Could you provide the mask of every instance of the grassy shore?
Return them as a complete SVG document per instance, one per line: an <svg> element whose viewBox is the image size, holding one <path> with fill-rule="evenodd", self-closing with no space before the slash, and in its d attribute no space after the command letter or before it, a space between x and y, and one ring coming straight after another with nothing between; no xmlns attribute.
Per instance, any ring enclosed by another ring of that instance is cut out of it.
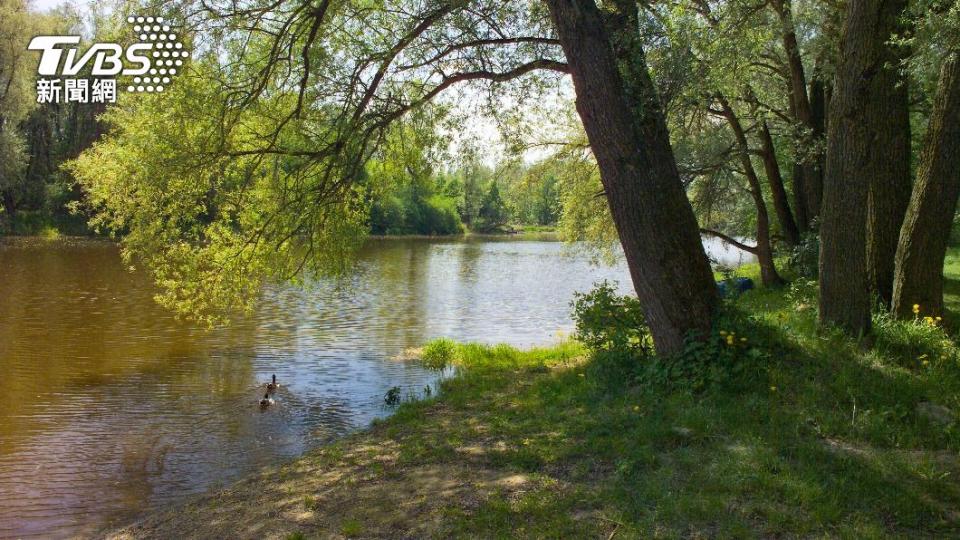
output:
<svg viewBox="0 0 960 540"><path fill-rule="evenodd" d="M460 368L458 376L446 381L437 397L401 405L395 415L363 432L283 465L110 534L114 537L295 538L370 537L578 538L827 537L855 538L944 537L960 535L960 439L956 411L960 410L960 358L952 337L937 321L894 322L879 316L869 344L816 330L814 285L800 281L787 289L751 291L733 302L730 327L715 330L724 344L732 332L736 374L705 385L642 384L635 367L590 354L574 342L528 351L473 345L455 345L451 358ZM949 306L960 307L960 254L953 252L947 262Z"/></svg>

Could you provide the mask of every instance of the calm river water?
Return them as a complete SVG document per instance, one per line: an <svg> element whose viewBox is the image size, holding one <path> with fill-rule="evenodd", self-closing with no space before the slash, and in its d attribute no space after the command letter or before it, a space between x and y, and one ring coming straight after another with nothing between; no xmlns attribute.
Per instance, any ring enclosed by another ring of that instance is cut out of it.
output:
<svg viewBox="0 0 960 540"><path fill-rule="evenodd" d="M153 303L151 285L143 276L124 270L115 246L105 241L0 241L0 464L0 537L64 537L87 534L163 503L225 484L261 466L297 456L309 448L341 436L389 413L382 398L393 385L414 393L437 381L437 374L393 357L436 336L522 346L548 343L572 327L568 305L574 291L588 290L595 281L612 278L628 291L631 283L624 265L597 268L559 243L531 241L399 240L370 241L351 276L305 289L278 285L267 290L255 317L209 333L178 322ZM264 384L274 372L283 386L277 394L277 406L263 411L255 404ZM711 242L707 249L735 264L740 254Z"/></svg>

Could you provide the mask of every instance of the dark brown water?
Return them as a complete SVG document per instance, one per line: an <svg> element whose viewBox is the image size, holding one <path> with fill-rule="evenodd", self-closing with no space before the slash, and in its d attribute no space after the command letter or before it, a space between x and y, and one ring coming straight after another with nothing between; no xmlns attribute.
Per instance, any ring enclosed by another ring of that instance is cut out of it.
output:
<svg viewBox="0 0 960 540"><path fill-rule="evenodd" d="M527 345L548 343L571 328L568 304L574 291L587 290L597 279L615 279L630 287L625 267L599 268L552 242L384 240L369 243L350 277L307 288L271 287L253 318L209 333L178 322L153 302L150 282L122 267L116 247L107 242L15 240L0 244L0 537L84 535L158 505L222 485L261 466L297 456L309 448L341 436L389 413L382 398L392 385L415 393L437 381L438 374L392 357L433 337ZM283 384L275 407L262 411L255 402L273 372Z"/></svg>

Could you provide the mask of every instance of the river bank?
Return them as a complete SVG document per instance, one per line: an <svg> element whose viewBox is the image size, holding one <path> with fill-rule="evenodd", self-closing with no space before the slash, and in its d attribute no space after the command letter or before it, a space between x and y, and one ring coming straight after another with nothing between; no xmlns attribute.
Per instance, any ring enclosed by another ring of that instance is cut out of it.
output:
<svg viewBox="0 0 960 540"><path fill-rule="evenodd" d="M461 374L443 383L439 395L402 405L394 416L375 423L371 429L250 477L231 487L147 516L134 525L104 534L110 538L218 537L249 538L426 537L853 537L857 538L938 537L960 534L960 432L957 428L960 390L960 358L952 332L925 320L904 323L878 318L870 348L835 334L816 332L813 286L799 282L790 289L749 291L734 303L755 316L722 330L727 337L735 331L745 367L738 375L700 390L630 383L630 367L593 358L574 343L523 352L507 347L459 346L455 355ZM948 305L956 309L960 290L960 257L955 250L947 259Z"/></svg>
<svg viewBox="0 0 960 540"><path fill-rule="evenodd" d="M599 267L557 242L434 240L371 241L357 254L356 263L343 277L298 284L277 283L267 286L255 312L222 328L205 329L178 319L154 301L156 289L142 266L131 273L112 240L13 238L0 240L0 390L6 402L0 413L0 510L0 538L88 536L110 523L119 523L190 496L227 486L271 464L284 462L368 426L373 419L390 414L383 397L393 386L414 394L435 383L438 374L413 362L395 361L394 356L438 336L527 347L552 343L558 330L570 331L570 298L599 280L629 281L625 266ZM275 374L284 386L276 395L278 406L262 412L258 406L263 384Z"/></svg>

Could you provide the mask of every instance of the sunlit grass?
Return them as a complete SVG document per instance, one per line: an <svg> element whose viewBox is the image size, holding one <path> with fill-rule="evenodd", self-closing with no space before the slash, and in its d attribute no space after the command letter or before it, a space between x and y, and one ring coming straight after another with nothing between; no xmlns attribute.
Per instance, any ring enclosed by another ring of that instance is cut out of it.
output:
<svg viewBox="0 0 960 540"><path fill-rule="evenodd" d="M448 512L451 531L493 536L517 534L517 528L580 536L618 529L624 536L719 536L723 537L822 536L874 537L954 534L958 532L960 432L918 413L920 404L933 403L960 411L960 370L957 347L944 328L922 320L902 322L878 315L871 345L817 329L815 286L801 282L781 290L751 290L735 300L733 308L752 315L752 324L736 331L770 352L768 369L755 383L734 393L718 388L699 393L639 386L597 378L599 359L589 359L574 341L549 350L519 351L505 346L459 345L454 349L461 375L444 383L440 402L471 419L472 423L451 422L438 432L428 402L405 405L396 417L386 422L388 433L413 439L401 453L408 462L458 460L457 448L477 439L475 425L484 425L483 433L505 444L485 450L485 465L562 482L565 490L533 489L522 495L493 493L475 513ZM952 253L947 272L960 279L960 260ZM590 518L571 521L570 512L585 512ZM756 277L747 265L737 275Z"/></svg>

